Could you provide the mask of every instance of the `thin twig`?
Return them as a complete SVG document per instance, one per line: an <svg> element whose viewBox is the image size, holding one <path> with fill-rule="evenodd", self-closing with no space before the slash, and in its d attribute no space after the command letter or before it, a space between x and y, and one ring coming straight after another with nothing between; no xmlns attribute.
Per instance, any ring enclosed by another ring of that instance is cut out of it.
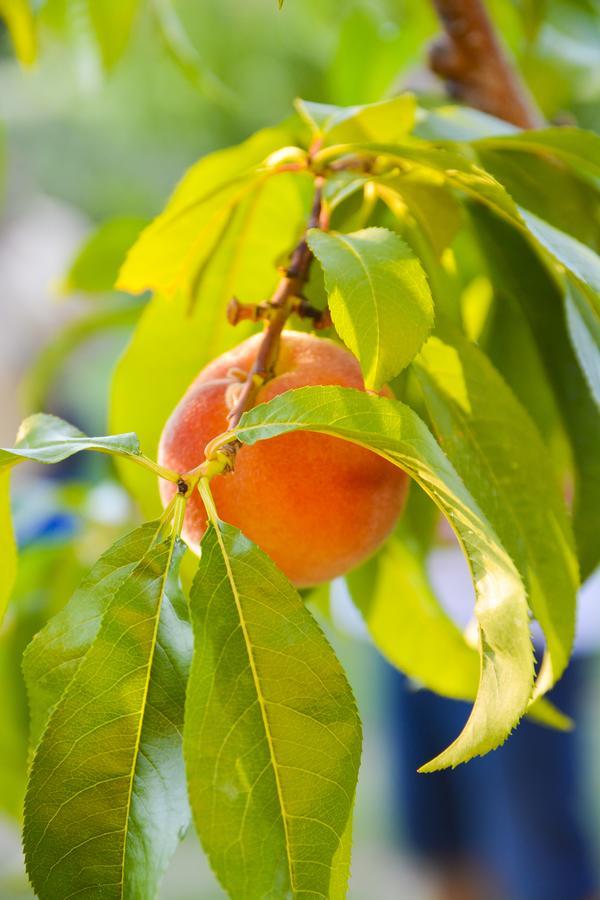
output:
<svg viewBox="0 0 600 900"><path fill-rule="evenodd" d="M543 126L545 120L502 46L484 4L483 0L432 0L446 32L431 47L429 60L431 69L446 81L448 91L454 97L477 109L481 110L523 128L538 128Z"/></svg>
<svg viewBox="0 0 600 900"><path fill-rule="evenodd" d="M293 252L288 266L268 304L271 314L255 360L242 386L236 402L228 417L229 426L232 430L238 425L242 415L252 404L261 386L273 375L279 352L281 334L288 318L293 310L293 300L301 295L303 287L308 277L313 256L306 240L306 233L310 228L324 226L322 199L323 178L319 175L315 181L316 185L313 206L305 233Z"/></svg>

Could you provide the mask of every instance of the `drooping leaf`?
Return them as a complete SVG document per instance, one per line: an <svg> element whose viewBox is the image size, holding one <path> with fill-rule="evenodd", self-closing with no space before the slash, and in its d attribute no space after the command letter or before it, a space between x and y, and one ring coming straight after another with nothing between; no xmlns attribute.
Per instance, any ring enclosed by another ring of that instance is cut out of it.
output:
<svg viewBox="0 0 600 900"><path fill-rule="evenodd" d="M177 582L177 571L184 545L172 538L151 547L118 586L90 646L49 718L33 760L25 806L24 845L29 876L40 900L64 900L76 893L119 900L129 897L154 897L159 880L188 823L181 738L190 635Z"/></svg>
<svg viewBox="0 0 600 900"><path fill-rule="evenodd" d="M399 236L383 228L369 228L350 234L326 233L313 228L308 235L309 246L323 267L333 321L340 336L360 361L367 389L377 390L406 367L423 344L433 324L433 302L425 274L419 260Z"/></svg>
<svg viewBox="0 0 600 900"><path fill-rule="evenodd" d="M255 189L271 176L259 168L269 154L290 143L290 132L281 127L258 132L241 145L211 154L198 162L188 171L176 189L165 209L141 235L128 254L117 281L117 288L134 294L150 290L169 295L180 289L189 293L193 291L200 271L220 245L236 207Z"/></svg>
<svg viewBox="0 0 600 900"><path fill-rule="evenodd" d="M530 231L542 247L549 252L551 256L564 266L578 279L588 286L595 294L595 302L600 312L600 257L590 248L569 235L552 226L526 210L521 210L521 215Z"/></svg>
<svg viewBox="0 0 600 900"><path fill-rule="evenodd" d="M297 240L297 225L305 214L305 204L298 180L290 175L280 175L269 181L261 191L240 206L223 241L207 265L197 289L192 310L188 298L181 293L172 299L155 296L146 307L127 348L118 364L113 378L110 417L110 429L135 428L147 453L154 458L164 423L199 370L215 357L246 338L256 326L245 321L234 328L227 323L226 308L233 294L246 302L260 302L271 294L277 280L276 264ZM156 479L140 468L122 465L119 473L149 518L159 513L160 507Z"/></svg>
<svg viewBox="0 0 600 900"><path fill-rule="evenodd" d="M89 293L106 292L113 290L121 266L128 250L148 223L147 219L136 216L119 216L104 222L88 237L79 250L62 283L62 289L66 292L80 291Z"/></svg>
<svg viewBox="0 0 600 900"><path fill-rule="evenodd" d="M583 287L580 287L574 279L568 279L565 284L565 295L566 315L569 332L573 346L581 367L597 405L600 407L600 314L589 300L589 296Z"/></svg>
<svg viewBox="0 0 600 900"><path fill-rule="evenodd" d="M408 134L414 125L416 110L415 98L409 94L404 94L388 100L361 106L339 107L298 99L295 104L300 116L311 128L315 137L325 144L345 143L360 141L392 142Z"/></svg>
<svg viewBox="0 0 600 900"><path fill-rule="evenodd" d="M468 558L476 590L475 612L478 620L481 658L481 677L477 698L465 729L452 745L424 767L423 772L456 765L500 745L525 712L531 696L533 673L533 659L524 586L511 560L485 517L425 425L411 409L402 403L338 387L314 387L288 392L245 413L236 434L243 443L250 443L297 429L316 431L343 438L370 449L404 469L433 499L452 525Z"/></svg>
<svg viewBox="0 0 600 900"><path fill-rule="evenodd" d="M397 534L390 538L377 557L346 577L351 596L362 615L376 647L391 664L424 687L446 697L473 702L477 695L480 671L479 655L476 647L452 620L434 593L427 574L424 558L412 535L407 530L403 519ZM558 730L570 730L574 723L543 696L528 706L527 717L539 723Z"/></svg>
<svg viewBox="0 0 600 900"><path fill-rule="evenodd" d="M295 590L264 553L231 526L223 524L217 529L211 526L203 540L200 566L191 592L190 605L196 648L188 688L184 745L192 810L197 829L216 873L232 900L257 900L265 896L343 898L346 893L348 836L361 747L361 729L352 693L334 653Z"/></svg>
<svg viewBox="0 0 600 900"><path fill-rule="evenodd" d="M99 437L88 437L76 428L58 417L40 413L27 418L20 426L15 448L0 448L0 468L29 460L48 464L60 462L83 450L93 450L121 456L139 457L141 453L137 436L132 433Z"/></svg>
<svg viewBox="0 0 600 900"><path fill-rule="evenodd" d="M471 701L475 699L479 677L479 659L476 649L467 643L464 636L445 611L434 595L428 579L424 561L412 541L394 534L385 544L370 574L371 591L361 590L351 575L347 579L353 599L360 610L375 644L389 662L406 674L441 695Z"/></svg>
<svg viewBox="0 0 600 900"><path fill-rule="evenodd" d="M431 337L413 364L437 438L518 568L532 609L545 634L547 650L546 665L538 680L537 691L542 694L555 683L566 668L574 639L578 570L574 542L556 474L548 460L547 450L530 418L481 350L450 329L442 329L440 335Z"/></svg>
<svg viewBox="0 0 600 900"><path fill-rule="evenodd" d="M0 623L6 610L17 572L17 552L13 530L10 499L10 469L0 469L0 558L2 562L0 566Z"/></svg>
<svg viewBox="0 0 600 900"><path fill-rule="evenodd" d="M552 388L570 445L574 467L573 520L582 580L592 572L600 560L600 545L598 541L598 509L600 505L600 414L581 371L570 342L565 317L562 290L532 247L523 236L480 207L472 207L471 212L475 225L475 233L482 246L493 282L498 286L499 296L510 296L523 312L530 339L536 343L545 368L546 378ZM490 348L496 363L522 401L527 402L521 387L521 375L515 370L520 362L510 353L502 351L502 344L512 342L512 334L506 331L503 335L496 333L495 345Z"/></svg>

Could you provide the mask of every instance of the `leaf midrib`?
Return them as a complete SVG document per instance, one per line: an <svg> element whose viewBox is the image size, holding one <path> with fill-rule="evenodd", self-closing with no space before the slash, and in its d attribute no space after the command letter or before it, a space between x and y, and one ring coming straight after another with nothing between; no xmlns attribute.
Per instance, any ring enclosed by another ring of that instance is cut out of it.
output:
<svg viewBox="0 0 600 900"><path fill-rule="evenodd" d="M279 803L281 809L286 848L286 853L291 890L296 894L296 889L292 863L290 839L287 818L288 814L285 806L278 768L266 707L266 702L261 690L260 681L253 652L252 645L246 624L239 594L230 561L219 525L213 524L221 551L234 598L243 635L251 671L263 722Z"/></svg>
<svg viewBox="0 0 600 900"><path fill-rule="evenodd" d="M155 621L144 689L144 693L140 707L139 725L133 752L133 762L128 780L129 784L127 803L123 829L124 835L123 849L121 863L121 878L119 884L121 898L124 898L125 870L125 865L129 832L129 824L134 784L140 752L142 734L154 660L158 637L158 632L163 599L165 595L166 585L170 572L176 542L176 538L172 537L163 576L161 580L161 587L155 617Z"/></svg>

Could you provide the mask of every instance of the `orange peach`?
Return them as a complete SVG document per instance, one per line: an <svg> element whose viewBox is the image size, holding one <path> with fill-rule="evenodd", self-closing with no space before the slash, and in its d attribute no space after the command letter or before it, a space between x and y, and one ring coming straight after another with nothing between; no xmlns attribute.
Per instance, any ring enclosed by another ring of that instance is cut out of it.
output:
<svg viewBox="0 0 600 900"><path fill-rule="evenodd" d="M389 534L404 504L408 479L404 472L370 451L334 437L312 432L293 432L238 449L234 471L212 478L211 487L219 516L259 545L297 586L312 586L343 574L373 553ZM205 444L228 429L227 417L239 388L239 369L247 373L255 359L262 335L256 335L214 360L198 375L166 423L159 447L159 463L181 473L190 470L203 461ZM338 385L364 390L364 384L358 363L351 353L328 339L293 331L284 331L274 377L259 390L257 404L291 389L309 385ZM196 552L208 522L199 494L196 490L188 502L182 536ZM172 483L160 481L161 499L166 506L176 489Z"/></svg>

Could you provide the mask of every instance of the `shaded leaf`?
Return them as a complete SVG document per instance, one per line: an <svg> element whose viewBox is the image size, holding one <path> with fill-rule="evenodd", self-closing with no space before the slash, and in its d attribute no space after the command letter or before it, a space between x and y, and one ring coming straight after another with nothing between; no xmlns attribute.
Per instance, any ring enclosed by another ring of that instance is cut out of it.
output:
<svg viewBox="0 0 600 900"><path fill-rule="evenodd" d="M431 337L414 363L431 421L440 443L516 565L526 588L530 605L545 635L547 647L546 665L538 678L537 691L542 694L555 683L566 668L574 639L578 570L574 544L565 506L558 487L558 477L549 462L545 446L532 422L506 384L480 349L449 329L442 329L440 336Z"/></svg>
<svg viewBox="0 0 600 900"><path fill-rule="evenodd" d="M573 280L567 280L565 287L565 294L566 316L571 340L581 367L596 403L600 408L600 315L589 301L587 293Z"/></svg>
<svg viewBox="0 0 600 900"><path fill-rule="evenodd" d="M562 290L525 237L479 207L472 207L471 212L475 225L475 233L482 246L492 279L499 291L499 296L510 296L522 310L529 330L529 339L536 343L545 368L546 378L552 388L570 444L574 467L574 493L573 510L574 528L582 579L592 573L600 559L600 545L598 541L598 510L600 506L600 414L593 400L572 348L565 319ZM518 371L519 361L510 353L501 351L501 345L512 341L512 332L496 333L496 343L490 349L503 374L525 403L526 399L520 392L521 376Z"/></svg>
<svg viewBox="0 0 600 900"><path fill-rule="evenodd" d="M187 696L184 744L192 809L197 828L214 870L230 896L239 900L290 896L345 897L349 832L361 747L361 731L352 693L336 657L295 590L264 553L231 526L222 523L218 530L211 526L203 539L200 566L191 591L190 604L196 647Z"/></svg>
<svg viewBox="0 0 600 900"><path fill-rule="evenodd" d="M563 265L596 294L595 302L600 311L600 257L590 248L569 235L552 226L526 210L521 210L521 215L530 231L542 247L549 252L551 256Z"/></svg>
<svg viewBox="0 0 600 900"><path fill-rule="evenodd" d="M562 126L534 131L520 131L504 136L497 135L484 137L474 143L477 148L491 148L501 151L508 151L515 149L528 152L537 158L546 159L550 155L563 160L572 170L585 172L592 176L600 177L600 136L590 131L578 128Z"/></svg>
<svg viewBox="0 0 600 900"><path fill-rule="evenodd" d="M115 597L140 560L149 550L157 532L157 524L150 522L135 530L118 541L102 555L82 581L67 605L37 633L27 648L23 658L23 667L29 699L31 746L34 750L41 737L50 714L72 680L79 666L98 635L103 616Z"/></svg>
<svg viewBox="0 0 600 900"><path fill-rule="evenodd" d="M118 586L92 643L50 716L33 760L26 799L24 841L28 872L40 900L64 900L76 893L112 898L153 897L164 868L186 828L188 819L181 741L190 634L177 582L177 569L185 545L172 539L151 547Z"/></svg>
<svg viewBox="0 0 600 900"><path fill-rule="evenodd" d="M406 471L436 503L452 525L469 561L476 592L475 612L478 620L481 658L481 678L477 698L464 730L451 746L424 767L423 772L456 765L501 744L525 712L531 696L533 673L533 660L524 587L512 562L486 519L429 431L415 413L402 403L338 387L312 387L288 392L245 413L237 431L240 441L250 443L297 429L321 432L340 437L372 450Z"/></svg>
<svg viewBox="0 0 600 900"><path fill-rule="evenodd" d="M309 246L323 267L333 322L340 336L360 361L367 388L376 390L406 367L422 345L433 324L433 302L425 274L418 258L397 235L383 228L369 228L350 234L326 233L313 228L308 235Z"/></svg>

